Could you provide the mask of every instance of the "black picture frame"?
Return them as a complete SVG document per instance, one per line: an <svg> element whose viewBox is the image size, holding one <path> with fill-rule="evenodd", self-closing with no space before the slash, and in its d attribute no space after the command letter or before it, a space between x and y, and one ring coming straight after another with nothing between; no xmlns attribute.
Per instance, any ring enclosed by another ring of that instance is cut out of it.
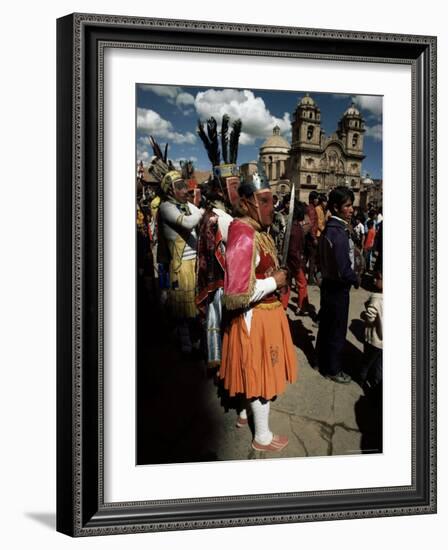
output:
<svg viewBox="0 0 448 550"><path fill-rule="evenodd" d="M57 406L57 530L72 536L82 536L294 522L436 513L436 41L436 37L282 27L85 14L73 14L57 20L57 291L58 295ZM126 48L153 47L161 49L213 52L217 55L235 54L297 57L410 65L412 70L412 296L412 482L410 486L239 496L156 501L132 502L109 503L104 501L102 429L103 415L103 280L102 95L102 56L106 45L112 43Z"/></svg>

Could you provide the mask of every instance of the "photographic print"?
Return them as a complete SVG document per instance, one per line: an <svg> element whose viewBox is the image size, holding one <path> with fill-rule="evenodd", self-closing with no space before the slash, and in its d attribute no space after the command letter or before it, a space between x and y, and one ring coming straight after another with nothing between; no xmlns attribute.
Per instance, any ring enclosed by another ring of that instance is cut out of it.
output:
<svg viewBox="0 0 448 550"><path fill-rule="evenodd" d="M382 453L383 252L382 96L322 92L309 90L292 91L136 84L136 222L137 402L136 415L137 464L153 464Z"/></svg>
<svg viewBox="0 0 448 550"><path fill-rule="evenodd" d="M84 536L436 513L436 265L436 37L84 14L72 14L58 20L58 447L57 530L72 536ZM382 240L383 213L387 216L386 238ZM383 272L386 309L382 316Z"/></svg>

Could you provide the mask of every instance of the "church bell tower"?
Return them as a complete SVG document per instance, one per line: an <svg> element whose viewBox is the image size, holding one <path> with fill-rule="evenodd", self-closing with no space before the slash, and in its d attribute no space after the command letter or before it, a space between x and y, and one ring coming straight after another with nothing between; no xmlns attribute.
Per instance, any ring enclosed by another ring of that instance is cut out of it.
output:
<svg viewBox="0 0 448 550"><path fill-rule="evenodd" d="M307 93L301 100L294 113L292 125L292 148L299 147L303 149L317 150L320 146L321 124L321 113L314 100Z"/></svg>

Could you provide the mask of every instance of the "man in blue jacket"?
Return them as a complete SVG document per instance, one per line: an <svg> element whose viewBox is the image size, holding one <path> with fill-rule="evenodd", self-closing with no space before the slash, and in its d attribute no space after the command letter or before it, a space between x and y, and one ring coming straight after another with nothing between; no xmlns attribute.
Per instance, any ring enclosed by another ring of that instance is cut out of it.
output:
<svg viewBox="0 0 448 550"><path fill-rule="evenodd" d="M331 191L328 202L331 215L320 238L319 245L319 254L322 274L321 297L321 303L319 315L319 327L316 347L320 372L329 379L339 383L350 383L351 377L343 371L341 363L341 355L345 344L348 321L350 288L353 284L354 288L359 288L359 281L354 269L354 245L350 235L349 223L353 214L353 205L354 197L353 193L349 188L341 186Z"/></svg>

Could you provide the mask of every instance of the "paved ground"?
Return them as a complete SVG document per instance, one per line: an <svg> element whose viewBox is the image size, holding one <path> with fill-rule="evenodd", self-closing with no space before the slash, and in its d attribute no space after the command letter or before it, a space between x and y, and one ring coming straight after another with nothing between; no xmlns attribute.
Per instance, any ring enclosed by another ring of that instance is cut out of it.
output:
<svg viewBox="0 0 448 550"><path fill-rule="evenodd" d="M179 462L337 455L379 451L381 444L381 395L365 397L356 380L362 356L362 344L363 324L359 317L369 293L359 288L351 291L349 326L344 357L347 372L353 375L354 381L346 385L337 384L324 378L312 368L317 327L310 317L297 317L288 308L291 330L299 359L299 380L271 404L270 427L273 432L289 435L289 445L279 453L260 453L251 449L252 432L251 425L241 429L235 426L237 403L228 399L208 374L203 364L195 359L184 360L169 342L144 352L146 367L138 371L138 407L139 429L138 463ZM320 296L318 287L312 286L309 290L310 303L318 310ZM290 305L295 310L295 294Z"/></svg>

